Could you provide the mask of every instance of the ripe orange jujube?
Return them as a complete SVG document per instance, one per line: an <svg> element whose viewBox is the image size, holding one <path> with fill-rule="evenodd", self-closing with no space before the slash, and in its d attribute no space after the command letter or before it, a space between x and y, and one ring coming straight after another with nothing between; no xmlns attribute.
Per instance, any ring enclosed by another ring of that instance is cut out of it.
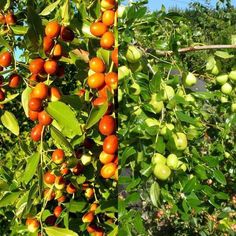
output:
<svg viewBox="0 0 236 236"><path fill-rule="evenodd" d="M5 14L4 16L1 12L0 15L0 25L4 25L6 23Z"/></svg>
<svg viewBox="0 0 236 236"><path fill-rule="evenodd" d="M49 171L45 173L43 177L45 183L48 184L54 184L55 182L55 180L56 176L52 173Z"/></svg>
<svg viewBox="0 0 236 236"><path fill-rule="evenodd" d="M105 31L106 33L108 29L107 27L104 23L100 22L96 22L92 23L90 27L90 31L94 36L101 37L103 34L104 36Z"/></svg>
<svg viewBox="0 0 236 236"><path fill-rule="evenodd" d="M113 154L117 152L118 148L118 139L116 135L111 135L107 136L104 140L103 145L103 151L109 154Z"/></svg>
<svg viewBox="0 0 236 236"><path fill-rule="evenodd" d="M112 177L113 176L114 176L117 166L113 163L111 162L112 163L105 164L101 169L100 173L103 178L107 179Z"/></svg>
<svg viewBox="0 0 236 236"><path fill-rule="evenodd" d="M105 64L102 59L98 58L99 57L95 57L93 58L89 61L89 65L90 69L94 71L95 72L99 73L103 73L105 70L106 69Z"/></svg>
<svg viewBox="0 0 236 236"><path fill-rule="evenodd" d="M50 22L46 25L45 30L45 34L50 37L53 38L59 37L58 36L60 33L61 27L57 21L53 21L51 22Z"/></svg>
<svg viewBox="0 0 236 236"><path fill-rule="evenodd" d="M65 154L63 150L61 149L57 149L53 152L52 157L52 161L57 164L59 164L63 163L65 156Z"/></svg>
<svg viewBox="0 0 236 236"><path fill-rule="evenodd" d="M39 123L45 126L47 126L51 124L53 120L51 116L45 111L41 111L40 113L39 111L38 118Z"/></svg>
<svg viewBox="0 0 236 236"><path fill-rule="evenodd" d="M34 98L34 97L30 99L29 102L29 109L33 111L41 111L42 107L42 100L38 98Z"/></svg>
<svg viewBox="0 0 236 236"><path fill-rule="evenodd" d="M99 159L102 164L106 164L110 163L114 160L115 156L114 154L109 154L103 151L102 151L99 156Z"/></svg>
<svg viewBox="0 0 236 236"><path fill-rule="evenodd" d="M82 218L83 223L91 223L94 219L94 212L92 211L88 211L90 212L85 213L83 217Z"/></svg>
<svg viewBox="0 0 236 236"><path fill-rule="evenodd" d="M5 100L5 94L1 88L0 91L0 102Z"/></svg>
<svg viewBox="0 0 236 236"><path fill-rule="evenodd" d="M116 1L114 0L101 0L101 7L107 10L111 9L115 7Z"/></svg>
<svg viewBox="0 0 236 236"><path fill-rule="evenodd" d="M74 185L70 183L69 186L68 184L66 190L68 194L73 194L77 191Z"/></svg>
<svg viewBox="0 0 236 236"><path fill-rule="evenodd" d="M115 16L115 12L112 10L107 10L103 13L102 17L102 21L105 25L110 26L112 26L114 23Z"/></svg>
<svg viewBox="0 0 236 236"><path fill-rule="evenodd" d="M45 36L43 40L43 48L45 52L49 53L52 49L54 45L54 41L51 37L47 36Z"/></svg>
<svg viewBox="0 0 236 236"><path fill-rule="evenodd" d="M38 116L39 112L35 111L29 110L29 119L33 121L34 121L38 120Z"/></svg>
<svg viewBox="0 0 236 236"><path fill-rule="evenodd" d="M15 25L16 23L16 16L15 18L14 14L10 13L8 13L5 17L6 24L11 25Z"/></svg>
<svg viewBox="0 0 236 236"><path fill-rule="evenodd" d="M73 41L73 40L75 36L73 31L69 28L64 26L62 26L61 29L60 36L62 40L66 42L70 42Z"/></svg>
<svg viewBox="0 0 236 236"><path fill-rule="evenodd" d="M63 50L61 45L60 44L56 44L53 51L53 56L57 59L59 59L62 55L62 50Z"/></svg>
<svg viewBox="0 0 236 236"><path fill-rule="evenodd" d="M117 89L118 87L118 74L114 72L110 72L106 74L105 77L105 81L106 85L107 85L113 89Z"/></svg>
<svg viewBox="0 0 236 236"><path fill-rule="evenodd" d="M117 67L118 67L118 48L115 48L113 51L111 56L112 60Z"/></svg>
<svg viewBox="0 0 236 236"><path fill-rule="evenodd" d="M105 49L110 49L114 46L115 40L114 34L111 32L106 32L106 34L105 32L101 38L100 42L100 46Z"/></svg>
<svg viewBox="0 0 236 236"><path fill-rule="evenodd" d="M39 221L37 219L33 218L28 218L26 221L26 225L29 232L34 233L39 229L40 225Z"/></svg>
<svg viewBox="0 0 236 236"><path fill-rule="evenodd" d="M58 65L56 61L54 60L49 60L47 61L46 61L44 65L44 69L47 74L53 75L57 72L58 68Z"/></svg>
<svg viewBox="0 0 236 236"><path fill-rule="evenodd" d="M20 76L16 74L13 74L9 77L9 81L8 86L11 88L18 88L21 82L21 77Z"/></svg>
<svg viewBox="0 0 236 236"><path fill-rule="evenodd" d="M51 87L50 90L50 99L52 102L57 101L61 99L62 95L60 91L57 87Z"/></svg>
<svg viewBox="0 0 236 236"><path fill-rule="evenodd" d="M104 116L103 116L99 123L99 132L102 134L107 136L113 134L115 131L116 127L116 123L115 119L111 116L110 115L106 115Z"/></svg>
<svg viewBox="0 0 236 236"><path fill-rule="evenodd" d="M43 100L47 98L49 93L49 91L48 93L49 89L47 85L42 82L40 83L38 83L35 87L32 92L32 97L41 99Z"/></svg>
<svg viewBox="0 0 236 236"><path fill-rule="evenodd" d="M89 87L93 89L98 89L104 85L105 81L105 77L103 73L94 73L93 75L89 76L87 82Z"/></svg>
<svg viewBox="0 0 236 236"><path fill-rule="evenodd" d="M98 92L99 96L99 97L103 97L107 99L108 98L108 94L111 93L112 93L112 92L111 88L107 85L105 84L101 89L100 88Z"/></svg>
<svg viewBox="0 0 236 236"><path fill-rule="evenodd" d="M32 130L31 132L31 136L32 140L36 142L40 141L42 134L43 136L42 130L43 132L43 126L41 124L37 124Z"/></svg>
<svg viewBox="0 0 236 236"><path fill-rule="evenodd" d="M107 99L104 97L99 97L95 99L94 99L92 103L93 103L93 107L94 105L95 107L103 105L106 101L107 103Z"/></svg>
<svg viewBox="0 0 236 236"><path fill-rule="evenodd" d="M39 74L44 72L44 63L45 63L43 59L41 58L37 58L33 60L32 60L29 65L29 69L32 74Z"/></svg>
<svg viewBox="0 0 236 236"><path fill-rule="evenodd" d="M12 59L12 54L9 52L7 51L0 54L0 66L5 67L7 67L11 65Z"/></svg>
<svg viewBox="0 0 236 236"><path fill-rule="evenodd" d="M43 195L44 195L44 199L48 201L50 201L54 199L55 197L55 192L52 190L48 188L46 190L45 188Z"/></svg>
<svg viewBox="0 0 236 236"><path fill-rule="evenodd" d="M63 210L62 206L58 206L56 207L55 207L54 211L54 215L58 218L61 214L61 213Z"/></svg>

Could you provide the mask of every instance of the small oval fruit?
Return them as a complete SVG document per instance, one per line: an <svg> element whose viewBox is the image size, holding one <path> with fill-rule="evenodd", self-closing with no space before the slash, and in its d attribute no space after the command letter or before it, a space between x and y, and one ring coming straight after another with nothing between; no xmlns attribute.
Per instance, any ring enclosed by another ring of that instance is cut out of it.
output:
<svg viewBox="0 0 236 236"><path fill-rule="evenodd" d="M43 126L41 124L37 124L32 130L31 133L31 137L33 141L37 142L41 140L41 136L43 135Z"/></svg>
<svg viewBox="0 0 236 236"><path fill-rule="evenodd" d="M197 83L197 79L195 75L193 73L189 72L186 76L184 80L185 85L190 87L196 84Z"/></svg>
<svg viewBox="0 0 236 236"><path fill-rule="evenodd" d="M63 150L61 149L57 149L53 152L52 157L52 161L56 164L61 164L63 163L65 158L65 154Z"/></svg>
<svg viewBox="0 0 236 236"><path fill-rule="evenodd" d="M55 187L57 190L61 190L65 188L66 182L62 176L56 176L55 181Z"/></svg>
<svg viewBox="0 0 236 236"><path fill-rule="evenodd" d="M40 226L40 225L39 221L35 218L28 218L26 221L26 225L29 232L33 233L37 232Z"/></svg>
<svg viewBox="0 0 236 236"><path fill-rule="evenodd" d="M46 73L52 75L56 74L56 73L58 69L58 65L56 61L54 60L49 60L45 62L44 65L44 69Z"/></svg>
<svg viewBox="0 0 236 236"><path fill-rule="evenodd" d="M113 163L111 162L112 163L105 164L101 169L100 173L103 178L108 179L114 176L117 166Z"/></svg>
<svg viewBox="0 0 236 236"><path fill-rule="evenodd" d="M171 174L171 169L166 165L162 164L158 164L156 165L155 166L153 172L155 176L159 179L164 181L168 179Z"/></svg>
<svg viewBox="0 0 236 236"><path fill-rule="evenodd" d="M31 121L35 121L38 120L38 116L39 112L35 111L29 110L29 118Z"/></svg>
<svg viewBox="0 0 236 236"><path fill-rule="evenodd" d="M157 164L166 164L166 160L167 161L165 157L161 154L159 153L155 153L152 158L152 164L156 165Z"/></svg>
<svg viewBox="0 0 236 236"><path fill-rule="evenodd" d="M51 185L49 184L54 184L55 182L56 176L52 173L49 171L45 173L43 178L45 183Z"/></svg>
<svg viewBox="0 0 236 236"><path fill-rule="evenodd" d="M102 151L99 156L99 159L102 164L106 164L110 163L114 160L115 156L114 154L109 154L103 151Z"/></svg>
<svg viewBox="0 0 236 236"><path fill-rule="evenodd" d="M45 126L47 126L51 124L53 120L51 116L44 110L40 112L39 111L38 118L39 123Z"/></svg>
<svg viewBox="0 0 236 236"><path fill-rule="evenodd" d="M93 75L89 76L87 82L89 87L93 89L98 89L104 85L105 81L105 77L103 73L94 73Z"/></svg>
<svg viewBox="0 0 236 236"><path fill-rule="evenodd" d="M4 25L6 23L5 14L4 16L1 12L0 15L0 25Z"/></svg>
<svg viewBox="0 0 236 236"><path fill-rule="evenodd" d="M63 207L61 206L57 206L55 207L53 213L54 211L54 214L57 218L60 217L61 214L63 210Z"/></svg>
<svg viewBox="0 0 236 236"><path fill-rule="evenodd" d="M45 34L50 37L53 38L54 38L58 37L60 33L61 27L57 21L52 21L48 23L45 28Z"/></svg>
<svg viewBox="0 0 236 236"><path fill-rule="evenodd" d="M0 102L5 100L5 91L4 93L2 89L0 89Z"/></svg>
<svg viewBox="0 0 236 236"><path fill-rule="evenodd" d="M126 58L128 62L132 63L136 63L141 59L142 55L141 51L136 47L132 45L128 46L128 48L126 54Z"/></svg>
<svg viewBox="0 0 236 236"><path fill-rule="evenodd" d="M49 87L45 84L42 82L41 82L37 84L34 88L32 92L32 96L33 98L37 98L43 100L47 98L48 96Z"/></svg>
<svg viewBox="0 0 236 236"><path fill-rule="evenodd" d="M111 93L112 95L112 90L109 86L105 84L102 88L100 88L98 92L100 98L101 97L106 98L107 99L109 94Z"/></svg>
<svg viewBox="0 0 236 236"><path fill-rule="evenodd" d="M233 80L231 81L236 81L236 70L234 70L230 72L228 78L229 76L229 79Z"/></svg>
<svg viewBox="0 0 236 236"><path fill-rule="evenodd" d="M102 21L105 25L110 26L112 26L114 24L115 16L115 11L113 10L107 10L103 13L102 17Z"/></svg>
<svg viewBox="0 0 236 236"><path fill-rule="evenodd" d="M221 89L222 93L227 94L227 95L231 94L231 93L233 89L231 84L227 83L223 84L225 85L222 85Z"/></svg>
<svg viewBox="0 0 236 236"><path fill-rule="evenodd" d="M222 85L226 83L227 82L229 77L228 74L220 74L222 75L218 75L216 78L216 81L220 84Z"/></svg>
<svg viewBox="0 0 236 236"><path fill-rule="evenodd" d="M177 156L174 154L170 154L169 156L168 154L166 165L167 163L167 165L170 169L175 170L178 168L179 161Z"/></svg>
<svg viewBox="0 0 236 236"><path fill-rule="evenodd" d="M115 48L112 52L111 56L112 60L117 67L118 67L118 48Z"/></svg>
<svg viewBox="0 0 236 236"><path fill-rule="evenodd" d="M76 193L77 190L76 189L74 185L70 183L69 185L68 183L66 190L68 194L72 194Z"/></svg>
<svg viewBox="0 0 236 236"><path fill-rule="evenodd" d="M118 137L115 135L111 135L107 136L104 140L103 145L103 151L109 154L113 154L117 152L118 148Z"/></svg>
<svg viewBox="0 0 236 236"><path fill-rule="evenodd" d="M46 53L49 53L52 49L54 45L54 41L51 37L47 36L45 36L43 40L43 48Z"/></svg>
<svg viewBox="0 0 236 236"><path fill-rule="evenodd" d="M50 100L53 102L57 101L61 99L62 95L60 91L57 87L51 87L50 90Z"/></svg>
<svg viewBox="0 0 236 236"><path fill-rule="evenodd" d="M171 86L165 85L163 89L164 91L163 100L166 100L164 101L169 100L170 100L175 96L175 92L173 88Z"/></svg>
<svg viewBox="0 0 236 236"><path fill-rule="evenodd" d="M61 29L60 35L61 39L65 42L69 42L73 41L75 36L73 30L72 30L68 27L62 26Z"/></svg>
<svg viewBox="0 0 236 236"><path fill-rule="evenodd" d="M45 200L50 201L54 199L55 197L55 193L52 189L46 188L48 189L45 189L43 193L44 197Z"/></svg>
<svg viewBox="0 0 236 236"><path fill-rule="evenodd" d="M94 212L92 211L88 211L90 212L85 213L82 218L82 222L85 223L91 223L94 219Z"/></svg>
<svg viewBox="0 0 236 236"><path fill-rule="evenodd" d="M114 8L116 3L115 0L102 0L101 3L101 7L104 9L109 10Z"/></svg>
<svg viewBox="0 0 236 236"><path fill-rule="evenodd" d="M80 159L82 164L83 164L83 166L89 165L90 164L92 160L92 156L88 154L83 154Z"/></svg>
<svg viewBox="0 0 236 236"><path fill-rule="evenodd" d="M11 25L15 25L16 23L16 18L14 14L10 12L11 13L8 13L5 17L6 24Z"/></svg>
<svg viewBox="0 0 236 236"><path fill-rule="evenodd" d="M98 58L99 57L95 57L93 58L89 61L89 65L90 69L94 71L95 72L99 73L103 73L105 70L106 69L105 64L102 59Z"/></svg>
<svg viewBox="0 0 236 236"><path fill-rule="evenodd" d="M163 108L164 110L164 105L163 101L157 101L156 99L156 95L158 94L152 94L151 97L151 101L149 103L153 108L156 113L160 113L162 110Z"/></svg>
<svg viewBox="0 0 236 236"><path fill-rule="evenodd" d="M105 77L105 83L110 87L115 90L116 89L118 88L118 74L114 72L110 72L106 74Z"/></svg>
<svg viewBox="0 0 236 236"><path fill-rule="evenodd" d="M174 139L175 146L177 150L184 150L186 149L188 144L187 137L184 133L178 132L177 133L172 135L173 141Z"/></svg>
<svg viewBox="0 0 236 236"><path fill-rule="evenodd" d="M56 44L53 51L53 56L57 59L58 59L62 56L62 52L63 48L62 48L61 44Z"/></svg>
<svg viewBox="0 0 236 236"><path fill-rule="evenodd" d="M17 74L13 74L9 77L9 81L8 86L11 88L18 88L20 85L21 81L21 77Z"/></svg>
<svg viewBox="0 0 236 236"><path fill-rule="evenodd" d="M12 59L12 54L9 52L7 51L0 54L0 66L5 67L7 67L11 65Z"/></svg>
<svg viewBox="0 0 236 236"><path fill-rule="evenodd" d="M114 46L115 40L114 34L111 32L107 32L103 34L100 41L100 46L105 49L110 49Z"/></svg>
<svg viewBox="0 0 236 236"><path fill-rule="evenodd" d="M110 115L106 115L104 116L103 116L99 123L99 132L102 134L106 136L110 135L114 133L116 128L116 123L115 119L111 116Z"/></svg>
<svg viewBox="0 0 236 236"><path fill-rule="evenodd" d="M41 111L42 107L42 100L38 98L31 98L29 101L29 109L33 111L37 111L37 112Z"/></svg>
<svg viewBox="0 0 236 236"><path fill-rule="evenodd" d="M37 58L33 60L32 60L29 65L29 69L32 74L40 74L44 72L44 63L45 63L43 59L41 58Z"/></svg>
<svg viewBox="0 0 236 236"><path fill-rule="evenodd" d="M105 31L106 33L108 29L107 27L104 23L100 22L95 22L91 24L90 27L90 31L94 36L101 37L103 34L104 36Z"/></svg>
<svg viewBox="0 0 236 236"><path fill-rule="evenodd" d="M92 188L86 188L85 193L84 193L86 198L89 199L93 198L94 194L94 189Z"/></svg>

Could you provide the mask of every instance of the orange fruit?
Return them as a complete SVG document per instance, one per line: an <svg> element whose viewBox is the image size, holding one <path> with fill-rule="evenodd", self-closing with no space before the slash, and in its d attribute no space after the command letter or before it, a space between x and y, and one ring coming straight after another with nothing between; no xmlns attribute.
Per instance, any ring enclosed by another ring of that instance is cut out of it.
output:
<svg viewBox="0 0 236 236"><path fill-rule="evenodd" d="M115 40L114 34L111 32L106 32L106 34L105 32L101 38L100 42L100 46L105 49L110 49L114 46Z"/></svg>
<svg viewBox="0 0 236 236"><path fill-rule="evenodd" d="M89 65L90 69L94 71L95 72L99 73L103 73L105 70L106 69L105 64L102 59L98 58L99 57L95 57L93 58L89 61Z"/></svg>
<svg viewBox="0 0 236 236"><path fill-rule="evenodd" d="M53 22L49 22L46 26L45 28L45 32L46 36L48 36L52 38L54 38L58 37L58 36L60 33L61 27L57 21L51 21Z"/></svg>
<svg viewBox="0 0 236 236"><path fill-rule="evenodd" d="M112 177L113 176L114 176L117 166L113 163L111 162L112 163L105 164L101 169L100 173L103 178L108 179Z"/></svg>
<svg viewBox="0 0 236 236"><path fill-rule="evenodd" d="M91 24L90 28L90 32L95 36L100 37L106 32L107 32L108 28L107 27L104 23L100 22L95 22Z"/></svg>

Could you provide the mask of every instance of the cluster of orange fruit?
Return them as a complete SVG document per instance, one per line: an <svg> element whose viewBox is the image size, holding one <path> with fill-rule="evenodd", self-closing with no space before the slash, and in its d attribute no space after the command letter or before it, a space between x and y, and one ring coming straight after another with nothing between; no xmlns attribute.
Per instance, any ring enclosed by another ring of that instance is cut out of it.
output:
<svg viewBox="0 0 236 236"><path fill-rule="evenodd" d="M50 116L44 109L48 101L56 101L60 100L61 96L60 90L56 87L50 87L44 83L50 76L56 76L60 78L64 76L64 67L59 65L58 61L63 54L63 48L59 42L59 36L61 41L67 42L71 42L74 38L74 33L70 28L62 26L56 21L52 21L47 24L45 28L45 36L43 42L43 46L44 52L48 55L49 59L45 60L41 58L37 58L32 60L29 65L29 69L31 73L29 80L30 85L33 87L32 91L30 95L29 104L29 118L33 121L39 121L39 123L33 128L31 132L31 136L32 140L36 141L40 141L43 131L44 126L47 126L51 124L53 120Z"/></svg>
<svg viewBox="0 0 236 236"><path fill-rule="evenodd" d="M16 18L14 14L10 11L6 14L2 13L0 13L0 25L5 25L3 26L8 25L15 25L16 23Z"/></svg>

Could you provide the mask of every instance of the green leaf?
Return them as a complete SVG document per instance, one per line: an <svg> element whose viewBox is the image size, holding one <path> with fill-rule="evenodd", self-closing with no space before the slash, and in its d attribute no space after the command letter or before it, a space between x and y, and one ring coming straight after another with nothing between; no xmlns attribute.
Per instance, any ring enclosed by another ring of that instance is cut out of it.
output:
<svg viewBox="0 0 236 236"><path fill-rule="evenodd" d="M107 235L110 236L117 236L118 234L118 226L117 226Z"/></svg>
<svg viewBox="0 0 236 236"><path fill-rule="evenodd" d="M136 230L139 234L140 235L146 235L146 232L143 222L141 215L141 213L137 212L136 211L136 215L133 220L134 225Z"/></svg>
<svg viewBox="0 0 236 236"><path fill-rule="evenodd" d="M73 151L73 147L71 145L63 135L58 129L52 126L50 128L51 135L54 140L57 146L58 144L59 146L60 147L65 148L67 150Z"/></svg>
<svg viewBox="0 0 236 236"><path fill-rule="evenodd" d="M1 120L3 125L14 134L17 136L19 135L19 131L20 131L19 127L18 122L14 114L8 111L4 111L6 112L2 115Z"/></svg>
<svg viewBox="0 0 236 236"><path fill-rule="evenodd" d="M0 38L0 45L2 45L7 48L10 49L11 49L11 46L9 44L7 40L5 40L1 35Z"/></svg>
<svg viewBox="0 0 236 236"><path fill-rule="evenodd" d="M57 1L47 6L39 15L46 16L48 15L55 10L55 9L59 4L61 1L62 0L57 0Z"/></svg>
<svg viewBox="0 0 236 236"><path fill-rule="evenodd" d="M196 177L191 178L190 180L188 180L183 189L184 194L185 193L189 193L195 189L196 185Z"/></svg>
<svg viewBox="0 0 236 236"><path fill-rule="evenodd" d="M103 105L99 106L93 107L90 113L88 120L87 119L86 129L88 129L92 127L94 125L103 117L106 112L108 108L108 102L105 102Z"/></svg>
<svg viewBox="0 0 236 236"><path fill-rule="evenodd" d="M69 105L75 109L77 110L81 109L82 105L82 101L80 97L77 95L63 95L61 99L61 101Z"/></svg>
<svg viewBox="0 0 236 236"><path fill-rule="evenodd" d="M136 152L134 148L135 147L126 147L124 151L122 152L121 163L122 168L126 163L127 159L136 153Z"/></svg>
<svg viewBox="0 0 236 236"><path fill-rule="evenodd" d="M150 192L150 196L152 203L155 207L159 207L158 206L160 203L160 187L158 183L156 182L155 182L151 185Z"/></svg>
<svg viewBox="0 0 236 236"><path fill-rule="evenodd" d="M189 123L194 125L195 123L196 125L196 120L188 115L189 114L184 113L180 111L176 111L176 114L179 120L183 122Z"/></svg>
<svg viewBox="0 0 236 236"><path fill-rule="evenodd" d="M111 56L111 52L108 50L102 49L104 48L99 48L97 52L97 57L101 58L105 63L107 65L109 65Z"/></svg>
<svg viewBox="0 0 236 236"><path fill-rule="evenodd" d="M234 57L234 55L227 53L229 52L221 51L216 51L215 54L217 56L224 59L228 59Z"/></svg>
<svg viewBox="0 0 236 236"><path fill-rule="evenodd" d="M29 27L27 26L11 26L11 28L14 34L17 35L25 35L28 31Z"/></svg>
<svg viewBox="0 0 236 236"><path fill-rule="evenodd" d="M69 204L69 211L73 213L82 212L85 208L87 206L87 202L78 201L72 200Z"/></svg>
<svg viewBox="0 0 236 236"><path fill-rule="evenodd" d="M40 158L40 153L35 153L30 157L28 158L28 162L23 176L22 181L26 183L24 184L28 184L28 183L33 177L37 169Z"/></svg>
<svg viewBox="0 0 236 236"><path fill-rule="evenodd" d="M22 192L11 192L13 193L8 193L2 197L2 199L0 201L0 208L8 206L13 204L17 199L21 193Z"/></svg>
<svg viewBox="0 0 236 236"><path fill-rule="evenodd" d="M224 185L226 185L227 181L226 183L226 179L223 173L219 170L215 170L213 173L214 178L220 183Z"/></svg>
<svg viewBox="0 0 236 236"><path fill-rule="evenodd" d="M22 92L21 100L24 111L26 116L29 117L29 109L28 105L29 101L29 96L32 91L32 88L28 87Z"/></svg>
<svg viewBox="0 0 236 236"><path fill-rule="evenodd" d="M61 10L62 19L62 23L65 25L68 25L70 22L70 11L69 13L70 5L69 7L70 2L71 1L68 0L64 1L64 5L60 8Z"/></svg>
<svg viewBox="0 0 236 236"><path fill-rule="evenodd" d="M62 133L66 135L67 137L72 138L76 135L81 135L82 133L81 126L77 119L75 114L68 105L59 101L55 102L50 102L47 107L46 110L58 123L62 129Z"/></svg>
<svg viewBox="0 0 236 236"><path fill-rule="evenodd" d="M160 91L160 87L162 75L161 76L160 72L157 72L153 77L151 80L149 85L150 89L150 90L152 93L156 93L156 92Z"/></svg>
<svg viewBox="0 0 236 236"><path fill-rule="evenodd" d="M45 230L48 236L78 236L78 234L71 230L63 228L53 227L46 227Z"/></svg>

